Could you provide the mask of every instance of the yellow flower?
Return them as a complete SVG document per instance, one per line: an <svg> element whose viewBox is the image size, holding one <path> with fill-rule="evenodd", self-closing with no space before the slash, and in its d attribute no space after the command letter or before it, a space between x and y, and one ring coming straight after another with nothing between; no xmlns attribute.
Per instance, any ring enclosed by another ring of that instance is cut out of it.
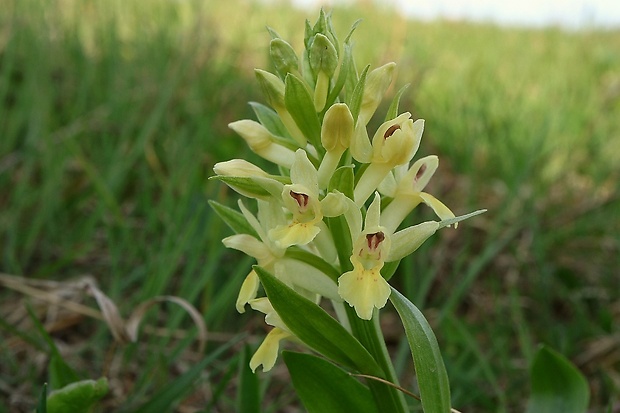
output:
<svg viewBox="0 0 620 413"><path fill-rule="evenodd" d="M285 251L273 243L268 237L265 231L265 227L269 228L274 219L273 204L262 201L258 201L260 222L239 200L239 206L242 213L248 222L259 236L260 240L248 234L237 234L224 238L222 241L226 247L238 250L256 259L259 265L270 271L274 270L276 262L282 259ZM246 277L239 292L236 304L236 308L239 313L245 312L245 305L251 300L256 298L259 282L257 274L252 270Z"/></svg>
<svg viewBox="0 0 620 413"><path fill-rule="evenodd" d="M378 129L373 137L371 144L368 138L365 126L358 123L351 145L351 153L358 162L370 164L361 177L355 188L354 199L357 205L361 206L391 171L394 167L408 163L413 157L419 147L424 125L424 121L420 119L414 122L411 118L411 114L407 112L402 114L395 118L382 124Z"/></svg>
<svg viewBox="0 0 620 413"><path fill-rule="evenodd" d="M292 334L279 328L273 328L267 335L251 359L249 364L252 371L255 372L259 365L263 365L263 372L266 372L272 369L276 362L279 350L279 345L281 340L292 337Z"/></svg>
<svg viewBox="0 0 620 413"><path fill-rule="evenodd" d="M429 221L395 232L380 224L384 214L380 213L380 195L375 192L375 197L368 209L363 232L359 228L359 219L353 214L345 214L349 226L352 230L352 237L355 241L350 259L354 270L345 273L338 278L338 292L341 298L354 308L359 317L367 320L371 319L375 308L379 309L385 306L391 292L389 285L380 272L386 262L397 261L410 254L420 247L422 243L437 231L441 226L439 222ZM357 230L352 229L358 224Z"/></svg>
<svg viewBox="0 0 620 413"><path fill-rule="evenodd" d="M311 242L321 230L323 216L339 216L343 211L344 206L337 200L345 196L334 192L327 195L323 200L319 200L319 188L317 171L309 160L305 151L300 149L295 152L295 161L291 169L290 175L292 183L288 185L284 185L281 196L285 208L292 213L292 218L289 223L275 227L269 231L269 236L279 248L287 248L293 245L305 245Z"/></svg>
<svg viewBox="0 0 620 413"><path fill-rule="evenodd" d="M389 253L391 240L384 227L379 226L380 216L380 198L377 193L368 210L364 228L355 241L352 255L350 260L353 265L353 270L343 274L338 280L338 292L345 301L354 308L359 318L371 320L374 308L382 308L386 303L391 291L389 284L381 275L380 271Z"/></svg>
<svg viewBox="0 0 620 413"><path fill-rule="evenodd" d="M228 126L244 139L252 151L265 159L270 161L278 165L290 168L294 159L294 152L291 150L275 142L275 138L264 126L257 122L248 119L231 122Z"/></svg>
<svg viewBox="0 0 620 413"><path fill-rule="evenodd" d="M437 156L431 155L418 160L401 176L398 169L394 171L394 175L390 174L380 186L380 190L385 194L393 198L393 201L387 206L382 215L382 224L391 231L395 231L396 229L411 211L420 203L424 203L433 209L437 216L443 220L449 219L455 217L451 210L435 197L423 191L438 167L438 160ZM458 223L454 223L455 229Z"/></svg>
<svg viewBox="0 0 620 413"><path fill-rule="evenodd" d="M347 105L343 103L338 103L333 105L326 111L323 122L321 132L321 143L326 150L326 154L322 160L318 170L319 184L321 188L326 188L332 175L336 169L342 155L349 146L354 132L354 122L353 117Z"/></svg>
<svg viewBox="0 0 620 413"><path fill-rule="evenodd" d="M274 309L267 297L255 299L249 302L252 308L265 314L265 322L274 327L268 334L253 356L250 361L250 367L254 373L258 365L262 365L264 372L269 371L275 364L278 354L280 341L284 339L289 339L295 337L288 329Z"/></svg>

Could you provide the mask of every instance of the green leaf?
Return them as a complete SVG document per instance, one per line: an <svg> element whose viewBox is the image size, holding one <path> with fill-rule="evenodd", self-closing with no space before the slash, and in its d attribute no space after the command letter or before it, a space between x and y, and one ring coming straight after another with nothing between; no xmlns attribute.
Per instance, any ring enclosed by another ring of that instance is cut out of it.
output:
<svg viewBox="0 0 620 413"><path fill-rule="evenodd" d="M47 399L47 413L64 413L68 412L77 413L86 413L102 398L108 393L108 383L106 378L101 378L98 380L83 380L72 383L58 390L52 391Z"/></svg>
<svg viewBox="0 0 620 413"><path fill-rule="evenodd" d="M438 229L453 225L456 223L463 221L470 218L481 214L487 212L486 208L481 210L478 210L464 215L453 218L442 220L439 222L439 226Z"/></svg>
<svg viewBox="0 0 620 413"><path fill-rule="evenodd" d="M354 196L354 174L352 166L342 166L337 169L332 176L328 185L328 192L331 192L335 190L342 192L346 196L352 200Z"/></svg>
<svg viewBox="0 0 620 413"><path fill-rule="evenodd" d="M270 132L275 135L285 138L292 139L286 128L279 117L275 111L268 107L260 103L256 102L249 102L249 103L257 117L258 121Z"/></svg>
<svg viewBox="0 0 620 413"><path fill-rule="evenodd" d="M394 97L386 114L385 121L392 120L398 116L399 106L400 100L403 94L410 85L410 83L406 84L398 91Z"/></svg>
<svg viewBox="0 0 620 413"><path fill-rule="evenodd" d="M295 388L304 406L309 413L338 413L345 412L368 413L378 412L372 396L369 389L345 371L324 359L311 355L285 351L283 357L291 376Z"/></svg>
<svg viewBox="0 0 620 413"><path fill-rule="evenodd" d="M370 65L367 65L364 69L356 85L349 102L347 102L354 120L356 124L360 112L364 94L365 84Z"/></svg>
<svg viewBox="0 0 620 413"><path fill-rule="evenodd" d="M348 224L344 215L336 217L327 217L327 224L333 237L335 245L338 246L337 250L340 266L341 273L352 270L352 265L350 260L352 249L352 243L350 230Z"/></svg>
<svg viewBox="0 0 620 413"><path fill-rule="evenodd" d="M246 413L260 413L261 409L261 403L258 376L252 372L249 366L249 361L251 357L249 347L246 346L239 360L239 386L237 390L237 410L235 411Z"/></svg>
<svg viewBox="0 0 620 413"><path fill-rule="evenodd" d="M258 238L260 237L240 212L210 199L208 203L222 220L237 234L248 234Z"/></svg>
<svg viewBox="0 0 620 413"><path fill-rule="evenodd" d="M284 84L280 78L269 72L259 69L255 69L256 78L266 99L268 104L277 109L284 106L284 97L285 89Z"/></svg>
<svg viewBox="0 0 620 413"><path fill-rule="evenodd" d="M228 176L219 175L209 178L211 179L215 179L223 182L236 191L249 197L262 198L268 198L272 195L261 186L257 184L253 178L249 177Z"/></svg>
<svg viewBox="0 0 620 413"><path fill-rule="evenodd" d="M393 287L390 299L397 311L403 323L408 341L414 361L419 390L423 409L425 413L449 413L451 409L450 393L448 377L446 371L436 338L428 322L417 307L395 289Z"/></svg>
<svg viewBox="0 0 620 413"><path fill-rule="evenodd" d="M356 29L358 25L362 22L362 19L358 19L353 23L351 28L349 32L345 38L344 42L345 46L350 44L350 39L352 35Z"/></svg>
<svg viewBox="0 0 620 413"><path fill-rule="evenodd" d="M42 387L38 402L37 407L35 411L37 413L47 413L47 383L44 383Z"/></svg>
<svg viewBox="0 0 620 413"><path fill-rule="evenodd" d="M335 267L320 257L308 251L302 249L298 247L291 247L286 250L285 255L288 258L294 259L303 262L312 266L320 271L336 282L341 274Z"/></svg>
<svg viewBox="0 0 620 413"><path fill-rule="evenodd" d="M321 126L316 112L314 106L314 100L303 81L290 73L286 76L285 83L285 93L284 100L286 108L300 130L310 141L317 149L322 148L320 141L320 132Z"/></svg>
<svg viewBox="0 0 620 413"><path fill-rule="evenodd" d="M572 363L559 353L546 346L541 346L534 357L530 372L530 376L532 391L527 407L526 413L583 413L587 411L589 400L589 389L587 381L578 369Z"/></svg>
<svg viewBox="0 0 620 413"><path fill-rule="evenodd" d="M58 389L75 382L81 380L74 370L63 360L61 356L57 354L52 354L49 365L49 377L50 387L53 389Z"/></svg>
<svg viewBox="0 0 620 413"><path fill-rule="evenodd" d="M282 38L281 37L273 28L272 28L268 26L266 28L272 39Z"/></svg>
<svg viewBox="0 0 620 413"><path fill-rule="evenodd" d="M348 44L344 44L344 54L342 58L341 66L335 83L333 87L330 91L326 100L326 104L323 112L327 111L331 105L335 102L339 95L346 82L348 76L350 72L350 68L353 64L352 46Z"/></svg>
<svg viewBox="0 0 620 413"><path fill-rule="evenodd" d="M258 275L270 301L276 311L291 332L309 347L338 363L366 374L383 376L382 371L367 350L339 323L316 304L298 294L260 266L253 266Z"/></svg>

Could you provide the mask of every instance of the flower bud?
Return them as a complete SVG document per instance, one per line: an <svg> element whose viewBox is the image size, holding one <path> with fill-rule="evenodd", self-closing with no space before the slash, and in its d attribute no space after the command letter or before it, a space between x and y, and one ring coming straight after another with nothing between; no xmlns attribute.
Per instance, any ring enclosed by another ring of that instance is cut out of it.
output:
<svg viewBox="0 0 620 413"><path fill-rule="evenodd" d="M414 123L410 118L411 114L407 112L402 114L394 119L384 123L379 127L372 140L373 152L372 163L387 163L393 166L401 165L409 162L419 147L424 124L424 120L418 120Z"/></svg>
<svg viewBox="0 0 620 413"><path fill-rule="evenodd" d="M317 74L321 71L325 72L330 77L333 75L338 65L338 55L334 46L330 40L324 35L319 33L315 36L309 51L309 63L312 70Z"/></svg>
<svg viewBox="0 0 620 413"><path fill-rule="evenodd" d="M245 119L230 123L228 126L241 136L247 143L251 150L260 156L272 162L285 167L290 168L296 156L293 151L281 145L274 143L273 136L264 126L257 122Z"/></svg>
<svg viewBox="0 0 620 413"><path fill-rule="evenodd" d="M354 131L354 123L352 115L347 105L343 103L337 103L330 107L325 114L321 131L321 142L326 151L343 152L349 147Z"/></svg>
<svg viewBox="0 0 620 413"><path fill-rule="evenodd" d="M394 62L390 62L370 72L367 77L365 85L362 103L358 121L365 125L366 125L373 115L381 101L385 93L391 84L394 71L396 65Z"/></svg>
<svg viewBox="0 0 620 413"><path fill-rule="evenodd" d="M255 69L255 74L261 88L268 104L277 110L285 107L284 101L285 87L283 82L275 75L269 72L259 69Z"/></svg>
<svg viewBox="0 0 620 413"><path fill-rule="evenodd" d="M233 159L228 161L216 163L213 168L214 171L217 175L226 176L249 177L260 176L266 177L270 175L257 166L243 159Z"/></svg>
<svg viewBox="0 0 620 413"><path fill-rule="evenodd" d="M297 72L299 68L299 60L292 46L287 42L280 38L275 38L270 43L270 57L278 73L283 77L290 72Z"/></svg>

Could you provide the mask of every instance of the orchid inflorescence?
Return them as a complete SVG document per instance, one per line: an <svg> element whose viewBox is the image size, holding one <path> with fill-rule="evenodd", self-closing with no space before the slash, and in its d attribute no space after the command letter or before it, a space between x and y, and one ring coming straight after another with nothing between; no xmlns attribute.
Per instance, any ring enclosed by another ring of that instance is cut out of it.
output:
<svg viewBox="0 0 620 413"><path fill-rule="evenodd" d="M395 63L388 63L371 71L368 66L358 75L352 56L351 36L357 24L353 26L342 45L337 40L329 15L322 11L314 27L306 22L305 49L299 58L291 45L271 29L270 57L276 70L275 74L257 69L255 73L268 105L251 104L259 121L245 119L230 123L229 127L244 139L255 154L277 166L278 174L268 172L245 160L239 158L214 165L216 177L238 193L256 202L256 208L247 206L243 200L238 201L240 213L215 203L216 210L237 233L222 240L226 247L241 251L254 258L261 269L268 272L298 294L315 303L328 298L343 325L348 325L345 305L352 307L359 319L370 320L377 311L385 306L392 291L388 281L400 260L413 252L440 228L451 226L477 213L456 217L441 201L423 191L438 167L438 156L428 156L411 162L419 148L425 120L414 120L409 112L398 114L399 101L404 88L395 96L384 121L370 137L368 125L390 85L395 71ZM261 365L266 372L275 365L281 339L297 339L266 297L259 297L260 275L253 269L242 284L235 307L242 314L247 306L266 315L265 322L273 327L250 361L252 371ZM401 228L403 222L413 209L422 203L430 207L439 219Z"/></svg>

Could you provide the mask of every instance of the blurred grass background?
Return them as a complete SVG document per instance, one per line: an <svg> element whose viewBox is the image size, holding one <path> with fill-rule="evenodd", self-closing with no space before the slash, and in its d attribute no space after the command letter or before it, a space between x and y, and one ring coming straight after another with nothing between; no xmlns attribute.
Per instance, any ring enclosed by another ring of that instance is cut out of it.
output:
<svg viewBox="0 0 620 413"><path fill-rule="evenodd" d="M220 184L208 180L214 162L241 157L257 160L226 126L230 121L253 117L246 101L263 101L252 68L267 68L268 24L301 51L304 19L315 20L318 15L279 4L154 0L5 0L0 10L0 273L24 277L25 282L68 282L90 274L126 315L143 300L158 295L177 295L190 301L202 312L210 332L206 356L222 352L174 402L176 411L235 412L239 353L243 343L257 344L265 331L258 315L238 315L234 309L235 295L252 261L222 247L220 239L230 233L207 206L209 198L232 205L237 197ZM366 4L332 11L337 32L342 38L357 18L365 19L354 35L358 66L398 62L398 76L386 101L405 83L412 83L400 106L427 122L419 155L438 153L441 164L428 190L460 214L484 207L490 211L453 231L446 229L400 265L398 287L425 312L436 330L451 380L454 406L464 412L521 412L528 394L527 370L537 343L547 343L574 361L587 376L592 390L592 412L620 406L620 31L503 28L479 24L409 21L395 12ZM112 390L100 411L132 412L145 405L206 355L195 350L195 329L180 310L153 311L149 323L178 333L172 337L145 328L138 343L116 346L104 322L81 315L58 314L58 306L5 285L0 291L0 411L31 411L47 374L46 351L24 308L31 306L43 320L66 360L85 378L109 377ZM261 385L264 412L288 411L285 406L294 402L283 366L278 366ZM403 334L388 312L385 327L403 383L412 388L412 367ZM94 306L94 299L84 296L63 297ZM432 217L420 208L410 222Z"/></svg>

